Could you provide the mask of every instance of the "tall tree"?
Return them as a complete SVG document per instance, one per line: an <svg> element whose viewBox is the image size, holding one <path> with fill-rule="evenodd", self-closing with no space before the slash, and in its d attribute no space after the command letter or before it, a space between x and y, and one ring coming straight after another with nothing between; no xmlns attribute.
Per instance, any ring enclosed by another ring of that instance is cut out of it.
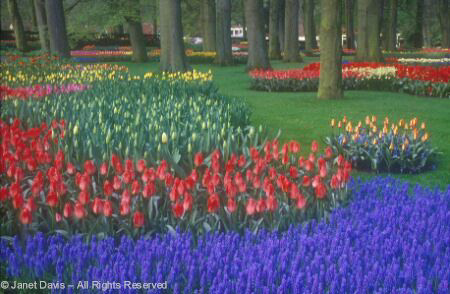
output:
<svg viewBox="0 0 450 294"><path fill-rule="evenodd" d="M241 7L243 12L244 10L244 13L242 13L242 20L243 36L243 40L247 41L248 40L247 33L247 27L245 11L245 0L241 0Z"/></svg>
<svg viewBox="0 0 450 294"><path fill-rule="evenodd" d="M124 17L128 27L129 36L133 54L132 57L133 61L138 62L144 62L148 60L148 58L145 43L145 38L143 33L140 12L139 4L139 0L129 0L128 4L130 8L130 14Z"/></svg>
<svg viewBox="0 0 450 294"><path fill-rule="evenodd" d="M278 23L278 33L279 31L278 38L280 46L280 49L283 53L284 49L284 44L285 26L284 28L285 22L285 0L281 0L279 12Z"/></svg>
<svg viewBox="0 0 450 294"><path fill-rule="evenodd" d="M8 9L11 19L13 27L15 37L15 41L17 49L21 51L23 51L27 50L27 43L24 28L23 23L18 7L16 0L8 0L7 5L8 3Z"/></svg>
<svg viewBox="0 0 450 294"><path fill-rule="evenodd" d="M265 36L264 31L264 26L262 14L263 5L262 0L245 0L245 14L248 30L248 42L249 46L248 51L248 57L247 70L256 69L270 69L270 64L267 52Z"/></svg>
<svg viewBox="0 0 450 294"><path fill-rule="evenodd" d="M281 59L281 55L280 44L278 37L279 33L279 21L281 4L281 0L270 0L270 9L269 32L269 57L272 59Z"/></svg>
<svg viewBox="0 0 450 294"><path fill-rule="evenodd" d="M423 37L424 47L428 48L432 47L432 22L433 18L432 5L433 5L432 0L424 0L424 10L423 15L424 13L423 24Z"/></svg>
<svg viewBox="0 0 450 294"><path fill-rule="evenodd" d="M34 4L34 0L29 0L29 4L31 8L32 26L32 30L35 31L37 30L37 19L36 12Z"/></svg>
<svg viewBox="0 0 450 294"><path fill-rule="evenodd" d="M232 54L231 29L231 0L218 0L216 4L216 56L215 63L223 66L226 65L230 65L233 63Z"/></svg>
<svg viewBox="0 0 450 294"><path fill-rule="evenodd" d="M301 58L299 54L298 29L298 18L299 4L298 0L286 0L285 9L285 28L290 28L285 30L285 34L284 41L285 43L284 48L284 52L283 61L288 62L294 62L301 61Z"/></svg>
<svg viewBox="0 0 450 294"><path fill-rule="evenodd" d="M45 52L49 51L49 41L48 37L47 18L45 8L45 1L43 0L34 0L33 2L35 8L37 24L38 31L41 48L41 50Z"/></svg>
<svg viewBox="0 0 450 294"><path fill-rule="evenodd" d="M318 95L318 99L339 99L343 97L342 76L342 70L341 65L342 59L341 36L341 0L327 0L321 2L320 42L320 48L321 52L320 57L320 73Z"/></svg>
<svg viewBox="0 0 450 294"><path fill-rule="evenodd" d="M389 2L388 6L389 10L387 16L387 20L386 24L387 26L385 32L386 32L385 41L385 49L389 51L393 51L396 50L397 32L397 16L398 0L388 0Z"/></svg>
<svg viewBox="0 0 450 294"><path fill-rule="evenodd" d="M57 54L61 57L66 58L70 57L70 55L66 25L64 12L62 0L46 0L46 12L48 28L49 29L50 45L51 52Z"/></svg>
<svg viewBox="0 0 450 294"><path fill-rule="evenodd" d="M439 20L441 31L441 47L444 48L450 48L450 30L449 9L449 1L447 0L439 0L439 6L438 4L439 11L438 16L439 14Z"/></svg>
<svg viewBox="0 0 450 294"><path fill-rule="evenodd" d="M378 0L358 0L358 28L357 43L356 60L361 61L373 61L378 62L383 60L380 43L380 28L381 4L383 3Z"/></svg>
<svg viewBox="0 0 450 294"><path fill-rule="evenodd" d="M176 72L177 71L185 71L189 69L186 62L183 38L183 32L181 20L181 7L180 0L160 0L160 20L161 42L160 69L162 71Z"/></svg>
<svg viewBox="0 0 450 294"><path fill-rule="evenodd" d="M307 51L311 51L315 48L317 48L316 33L315 28L314 15L314 11L315 7L314 0L304 0L304 20L305 42L305 50Z"/></svg>
<svg viewBox="0 0 450 294"><path fill-rule="evenodd" d="M203 26L202 24L203 36L203 51L216 51L216 13L215 0L202 0L202 20Z"/></svg>
<svg viewBox="0 0 450 294"><path fill-rule="evenodd" d="M415 48L422 48L423 46L423 31L424 11L424 0L417 0L415 20L415 27L413 35L411 36L412 40L412 43Z"/></svg>
<svg viewBox="0 0 450 294"><path fill-rule="evenodd" d="M349 49L353 49L355 48L355 44L354 23L354 11L355 1L353 0L345 0L345 9L346 29L346 48Z"/></svg>

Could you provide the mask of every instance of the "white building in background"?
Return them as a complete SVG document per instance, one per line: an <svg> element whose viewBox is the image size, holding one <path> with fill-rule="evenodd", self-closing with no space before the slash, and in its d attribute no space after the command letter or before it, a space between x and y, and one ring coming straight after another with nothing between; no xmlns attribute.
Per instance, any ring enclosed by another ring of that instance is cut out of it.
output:
<svg viewBox="0 0 450 294"><path fill-rule="evenodd" d="M244 28L241 26L232 26L231 29L231 37L234 38L243 38L244 34Z"/></svg>

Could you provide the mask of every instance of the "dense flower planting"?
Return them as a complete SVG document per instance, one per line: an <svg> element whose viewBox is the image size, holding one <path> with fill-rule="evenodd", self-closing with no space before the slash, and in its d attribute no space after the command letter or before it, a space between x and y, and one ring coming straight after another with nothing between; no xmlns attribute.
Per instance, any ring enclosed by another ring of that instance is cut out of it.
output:
<svg viewBox="0 0 450 294"><path fill-rule="evenodd" d="M118 282L123 287L124 281L143 282L167 282L168 291L175 293L392 293L449 293L450 259L448 245L450 241L449 217L450 201L450 188L445 192L433 191L388 178L376 178L368 182L354 185L354 201L347 207L335 210L328 221L313 222L300 226L293 226L284 233L263 231L256 234L245 233L206 234L197 239L189 233L177 233L133 240L128 237L99 239L93 237L88 243L81 237L74 237L67 240L60 236L45 237L42 233L28 237L23 245L17 237L12 241L0 240L0 263L9 279L33 280L37 279L76 285L80 281L102 281L109 293L118 292L108 282Z"/></svg>
<svg viewBox="0 0 450 294"><path fill-rule="evenodd" d="M89 88L89 85L77 84L64 84L59 86L46 85L42 86L38 84L32 87L25 87L11 88L7 86L0 86L0 99L11 99L15 98L22 99L31 99L40 98L54 94L70 93L72 92L83 91Z"/></svg>
<svg viewBox="0 0 450 294"><path fill-rule="evenodd" d="M333 131L331 136L326 138L326 143L332 147L334 151L345 155L346 158L351 161L356 168L362 170L371 170L379 172L410 173L417 173L434 168L436 163L437 150L431 146L430 139L430 133L426 130L426 126L425 122L419 123L418 118L412 118L409 122L402 119L397 123L390 121L387 116L380 127L376 116L366 116L365 122L354 123L345 117L339 121L332 119L330 124Z"/></svg>
<svg viewBox="0 0 450 294"><path fill-rule="evenodd" d="M364 90L374 90L397 91L418 95L449 98L450 96L450 66L432 67L434 66L410 66L399 64L371 63L366 62L343 63L342 68L343 81L344 89L349 90L355 89ZM249 72L252 79L251 86L253 89L266 91L316 91L318 87L320 70L320 63L313 63L301 69L287 70L256 70Z"/></svg>
<svg viewBox="0 0 450 294"><path fill-rule="evenodd" d="M259 147L250 145L240 154L223 154L217 149L211 154L196 153L193 159L194 168L184 177L177 176L165 159L156 164L149 164L143 159L135 161L128 159L124 161L116 155L98 164L93 160L85 161L82 168L78 168L67 159L63 151L56 148L58 141L66 139L65 121L53 121L50 126L43 124L38 128L24 130L20 128L21 122L16 119L12 125L0 122L2 157L1 165L2 181L0 210L4 211L1 227L3 232L15 233L18 220L30 230L49 231L62 228L67 232L109 232L130 231L132 227L141 228L141 232L164 231L176 226L197 231L208 230L241 230L246 227L256 231L261 227L281 229L298 220L321 216L346 197L346 184L350 178L351 165L340 155L335 161L331 148L327 148L324 155L318 155L318 142L313 142L309 158L297 157L301 147L296 141L279 147L278 141L268 141Z"/></svg>
<svg viewBox="0 0 450 294"><path fill-rule="evenodd" d="M59 143L69 160L80 165L84 160L94 158L98 160L105 159L115 153L122 157L145 158L152 161L161 158L166 152L172 164L186 165L189 152L195 152L202 150L209 152L218 146L235 144L239 138L231 136L235 129L247 127L249 120L249 109L241 100L231 99L218 94L208 75L201 75L194 73L166 74L159 76L148 75L144 79L130 80L105 80L95 83L88 91L76 92L63 96L53 95L45 99L21 100L6 100L2 102L2 119L6 120L17 117L24 121L28 126L36 126L43 122L50 124L53 119L59 120L63 119L67 122L66 139ZM169 138L164 151L161 138L164 133Z"/></svg>

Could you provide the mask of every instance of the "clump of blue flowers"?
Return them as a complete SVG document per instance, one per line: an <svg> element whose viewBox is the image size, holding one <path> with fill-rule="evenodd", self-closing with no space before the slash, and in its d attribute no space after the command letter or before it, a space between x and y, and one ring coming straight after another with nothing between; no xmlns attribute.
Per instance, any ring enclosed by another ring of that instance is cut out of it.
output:
<svg viewBox="0 0 450 294"><path fill-rule="evenodd" d="M364 183L353 184L353 201L347 207L336 209L327 221L313 221L305 225L292 226L289 230L282 233L261 231L256 234L247 233L242 236L236 233L206 234L195 240L190 233L169 234L133 240L125 236L118 240L111 238L102 239L92 238L88 243L80 236L66 240L61 236L46 236L39 234L29 238L23 246L17 239L12 242L0 241L0 262L2 271L10 279L34 280L41 279L75 284L80 280L122 283L127 280L139 282L167 282L169 291L175 293L449 293L450 269L450 185L447 191L431 190L389 178L378 177Z"/></svg>

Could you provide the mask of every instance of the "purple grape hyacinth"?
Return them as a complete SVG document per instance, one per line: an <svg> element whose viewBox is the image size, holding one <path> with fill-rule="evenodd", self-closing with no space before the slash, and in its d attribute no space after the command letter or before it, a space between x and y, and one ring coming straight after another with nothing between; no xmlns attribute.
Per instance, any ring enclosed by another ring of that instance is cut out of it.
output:
<svg viewBox="0 0 450 294"><path fill-rule="evenodd" d="M128 237L98 239L94 237L88 242L79 236L66 240L61 236L44 237L41 233L29 238L23 247L17 239L12 242L0 241L0 265L9 279L22 279L35 280L52 277L53 281L75 284L80 280L123 283L127 281L144 282L167 282L170 293L449 293L450 267L450 185L447 191L432 190L390 178L378 177L366 182L352 183L353 199L349 206L336 209L327 221L312 221L306 224L293 226L285 232L273 232L261 231L256 234L217 233L200 236L196 242L190 233L176 233L132 240ZM118 292L130 293L134 290L122 289ZM161 289L148 293L163 293ZM111 289L105 293L117 293Z"/></svg>

